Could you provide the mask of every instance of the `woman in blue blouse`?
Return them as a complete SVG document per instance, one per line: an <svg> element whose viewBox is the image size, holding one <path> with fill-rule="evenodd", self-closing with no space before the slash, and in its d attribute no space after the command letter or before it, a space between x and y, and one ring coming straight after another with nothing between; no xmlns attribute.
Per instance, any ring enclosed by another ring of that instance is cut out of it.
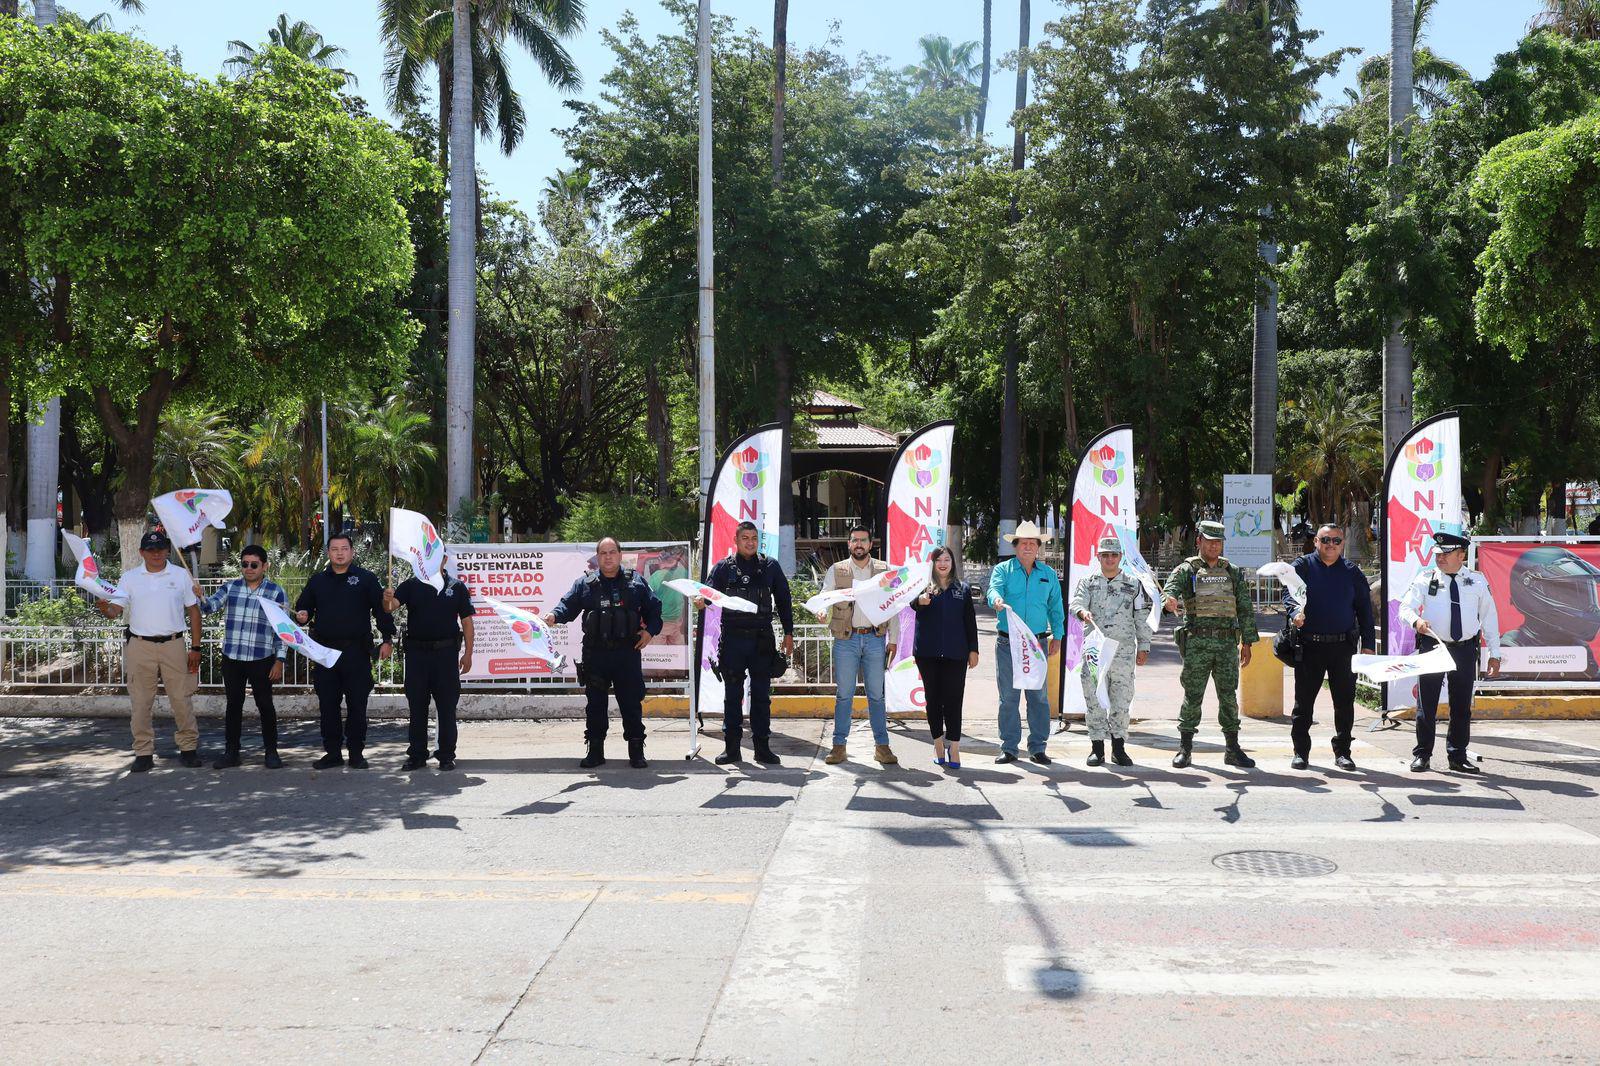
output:
<svg viewBox="0 0 1600 1066"><path fill-rule="evenodd" d="M951 550L940 546L929 555L933 570L931 586L914 603L916 626L913 653L923 684L926 712L934 743L937 764L959 769L959 747L964 690L967 670L977 665L979 657L975 607L972 586L957 579Z"/></svg>

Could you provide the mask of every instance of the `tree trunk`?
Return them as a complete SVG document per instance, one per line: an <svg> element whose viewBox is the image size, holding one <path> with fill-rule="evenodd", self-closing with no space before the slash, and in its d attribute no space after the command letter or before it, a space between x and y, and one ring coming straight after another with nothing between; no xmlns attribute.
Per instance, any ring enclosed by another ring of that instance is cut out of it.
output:
<svg viewBox="0 0 1600 1066"><path fill-rule="evenodd" d="M137 401L131 426L118 409L109 391L104 385L96 385L93 394L97 413L105 430L112 438L117 448L123 472L122 481L113 498L113 510L116 515L122 564L127 569L138 556L138 542L146 524L160 415L175 385L171 372L163 369L153 373L149 386Z"/></svg>
<svg viewBox="0 0 1600 1066"><path fill-rule="evenodd" d="M983 0L982 66L980 86L980 99L976 121L976 137L981 141L984 135L986 115L989 98L991 71L992 41L992 0Z"/></svg>
<svg viewBox="0 0 1600 1066"><path fill-rule="evenodd" d="M784 125L786 106L787 32L788 0L774 0L774 28L773 33L774 75L771 153L773 192L776 200L782 188L784 159ZM785 446L780 457L779 524L779 545L778 560L785 574L792 576L795 571L795 533L792 482L792 450ZM772 346L775 393L775 421L782 426L793 426L793 357L781 324L783 318L780 312Z"/></svg>
<svg viewBox="0 0 1600 1066"><path fill-rule="evenodd" d="M1003 539L1005 534L1015 531L1018 512L1019 429L1018 384L1020 356L1020 319L1014 308L1004 351L1004 385L1000 451L1001 470L998 555L1002 558L1012 555L1011 545ZM1013 123L1014 127L1012 171L1022 171L1025 161L1025 137L1020 112L1026 107L1028 66L1026 57L1031 27L1030 0L1019 0L1019 50ZM1020 218L1014 194L1009 209L1009 221L1014 225Z"/></svg>
<svg viewBox="0 0 1600 1066"><path fill-rule="evenodd" d="M655 494L658 500L672 499L670 481L672 464L671 459L670 410L657 363L653 359L646 371L647 409L647 427L648 437L656 447L656 477Z"/></svg>
<svg viewBox="0 0 1600 1066"><path fill-rule="evenodd" d="M786 104L787 28L788 0L774 0L774 24L773 37L774 71L773 110L771 149L774 188L781 187L784 157L784 123Z"/></svg>
<svg viewBox="0 0 1600 1066"><path fill-rule="evenodd" d="M1391 0L1391 42L1389 96L1389 124L1390 140L1388 166L1390 205L1397 208L1403 198L1400 186L1401 147L1400 138L1409 126L1413 108L1413 53L1415 33L1414 0ZM1402 329L1410 316L1403 310L1391 318L1383 349L1383 395L1384 455L1389 456L1413 423L1412 351Z"/></svg>
<svg viewBox="0 0 1600 1066"><path fill-rule="evenodd" d="M476 188L473 113L470 0L453 0L453 82L449 134L450 166L450 239L448 277L449 311L446 376L447 412L447 501L450 521L474 506L475 495L473 478L474 362L476 311Z"/></svg>
<svg viewBox="0 0 1600 1066"><path fill-rule="evenodd" d="M1278 246L1275 242L1261 241L1259 248L1264 270L1254 310L1252 361L1252 443L1251 469L1254 474L1276 474L1276 425L1278 401L1278 286L1273 271L1278 261Z"/></svg>

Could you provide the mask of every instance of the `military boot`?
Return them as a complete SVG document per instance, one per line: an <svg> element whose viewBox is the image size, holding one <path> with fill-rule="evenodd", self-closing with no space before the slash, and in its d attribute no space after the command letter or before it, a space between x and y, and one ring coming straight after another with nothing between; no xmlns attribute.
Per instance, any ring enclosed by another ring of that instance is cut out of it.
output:
<svg viewBox="0 0 1600 1066"><path fill-rule="evenodd" d="M1190 766L1192 757L1193 732L1181 732L1180 737L1180 749L1174 757L1171 764L1173 768L1186 768Z"/></svg>
<svg viewBox="0 0 1600 1066"><path fill-rule="evenodd" d="M1096 767L1101 766L1104 761L1104 742L1100 740L1093 740L1091 743L1091 752L1086 762L1087 766Z"/></svg>
<svg viewBox="0 0 1600 1066"><path fill-rule="evenodd" d="M644 750L644 740L628 740L630 766L634 768L647 768L649 764L645 759Z"/></svg>
<svg viewBox="0 0 1600 1066"><path fill-rule="evenodd" d="M754 758L757 762L769 765L775 765L780 763L779 757L771 750L768 738L753 739Z"/></svg>
<svg viewBox="0 0 1600 1066"><path fill-rule="evenodd" d="M591 769L603 765L606 761L603 752L603 740L590 740L588 744L588 753L580 762L580 768Z"/></svg>
<svg viewBox="0 0 1600 1066"><path fill-rule="evenodd" d="M1111 740L1112 748L1112 759L1115 764L1121 766L1130 766L1135 765L1125 749L1125 738L1115 737Z"/></svg>
<svg viewBox="0 0 1600 1066"><path fill-rule="evenodd" d="M738 763L742 761L741 736L730 736L725 739L725 751L715 757L714 763L718 765L729 765Z"/></svg>
<svg viewBox="0 0 1600 1066"><path fill-rule="evenodd" d="M1255 768L1256 764L1239 746L1237 732L1225 734L1225 764L1230 766L1247 769Z"/></svg>

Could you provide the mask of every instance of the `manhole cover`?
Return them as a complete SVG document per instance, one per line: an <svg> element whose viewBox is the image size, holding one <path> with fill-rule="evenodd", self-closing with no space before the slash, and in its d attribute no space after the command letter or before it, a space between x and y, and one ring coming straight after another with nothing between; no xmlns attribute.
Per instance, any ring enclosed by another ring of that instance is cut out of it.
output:
<svg viewBox="0 0 1600 1066"><path fill-rule="evenodd" d="M1262 877L1295 878L1321 876L1337 871L1337 865L1330 860L1309 854L1268 850L1246 850L1220 854L1211 859L1214 866L1231 872Z"/></svg>

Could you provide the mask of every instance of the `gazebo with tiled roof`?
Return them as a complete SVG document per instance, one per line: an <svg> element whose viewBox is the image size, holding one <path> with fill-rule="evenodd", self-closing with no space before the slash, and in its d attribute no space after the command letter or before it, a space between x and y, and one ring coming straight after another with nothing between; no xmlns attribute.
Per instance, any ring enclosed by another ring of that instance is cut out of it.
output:
<svg viewBox="0 0 1600 1066"><path fill-rule="evenodd" d="M792 450L791 468L794 487L797 558L803 561L814 554L824 563L843 556L848 524L863 517L874 528L882 506L882 484L901 438L858 420L864 409L857 403L819 389L796 412L815 437L812 446Z"/></svg>

